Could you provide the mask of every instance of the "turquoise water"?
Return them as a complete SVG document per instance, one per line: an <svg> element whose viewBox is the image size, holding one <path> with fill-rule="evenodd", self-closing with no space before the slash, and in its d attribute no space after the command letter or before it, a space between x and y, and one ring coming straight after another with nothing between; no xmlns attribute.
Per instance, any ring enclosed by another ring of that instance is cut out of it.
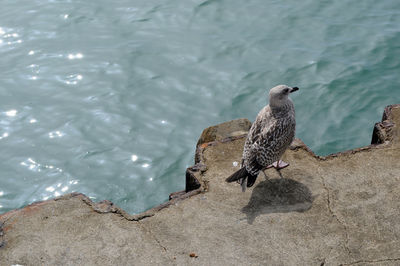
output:
<svg viewBox="0 0 400 266"><path fill-rule="evenodd" d="M385 105L400 103L400 2L396 0L372 1L268 1L260 0L156 1L152 0L88 1L3 0L0 12L0 180L0 213L34 202L75 191L87 194L94 200L109 199L131 213L138 213L166 201L169 193L184 189L185 168L192 165L196 141L204 128L225 121L241 117L253 119L267 101L267 90L278 83L301 87L293 97L297 114L297 135L318 154L324 155L369 144L374 123L380 120Z"/></svg>

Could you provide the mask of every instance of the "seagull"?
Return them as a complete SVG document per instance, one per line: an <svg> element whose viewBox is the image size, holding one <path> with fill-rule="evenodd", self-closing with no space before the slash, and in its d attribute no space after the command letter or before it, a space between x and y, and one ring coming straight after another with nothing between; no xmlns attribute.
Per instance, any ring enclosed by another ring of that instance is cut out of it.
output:
<svg viewBox="0 0 400 266"><path fill-rule="evenodd" d="M269 90L269 105L265 106L258 114L255 121L252 125L249 131L244 147L242 158L241 168L226 179L227 182L238 181L241 185L243 193L247 187L253 186L260 171L273 167L279 170L290 165L280 159L293 140L295 135L295 111L293 103L288 94L300 89L297 87L291 87L284 85L279 85Z"/></svg>

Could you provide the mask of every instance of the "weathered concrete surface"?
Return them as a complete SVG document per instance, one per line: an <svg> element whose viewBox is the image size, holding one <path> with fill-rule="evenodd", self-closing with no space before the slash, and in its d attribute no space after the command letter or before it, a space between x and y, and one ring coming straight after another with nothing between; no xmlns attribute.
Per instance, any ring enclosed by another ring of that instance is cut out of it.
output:
<svg viewBox="0 0 400 266"><path fill-rule="evenodd" d="M252 124L248 119L241 118L236 120L222 123L216 126L212 126L205 129L204 130L199 139L197 145L198 146L202 144L214 141L221 141L228 138L246 135L250 128Z"/></svg>
<svg viewBox="0 0 400 266"><path fill-rule="evenodd" d="M239 167L234 163L240 161L244 139L243 135L226 131L215 140L209 136L203 136L209 142L199 142L196 158L196 166L188 169L187 178L200 186L188 186L195 190L188 192L175 193L170 201L162 206L137 216L131 216L109 202L95 204L81 194L71 194L57 199L39 203L1 215L0 246L0 265L149 265L153 264L172 265L341 265L400 265L400 104L386 109L383 122L375 125L373 143L382 143L325 157L315 156L301 141L296 140L284 156L291 166L281 171L282 178L273 168L267 171L268 180L261 174L253 188L242 194L238 184L227 184L223 180ZM237 132L248 123L232 126ZM217 127L208 132L221 132Z"/></svg>

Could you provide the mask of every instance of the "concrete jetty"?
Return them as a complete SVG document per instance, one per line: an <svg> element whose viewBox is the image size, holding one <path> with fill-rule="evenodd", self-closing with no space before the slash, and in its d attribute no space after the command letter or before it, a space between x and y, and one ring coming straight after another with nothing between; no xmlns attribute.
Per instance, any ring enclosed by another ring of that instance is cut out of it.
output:
<svg viewBox="0 0 400 266"><path fill-rule="evenodd" d="M374 125L372 145L323 157L317 156L299 139L295 140L282 158L291 164L279 173L274 169L266 170L266 177L261 173L254 187L242 194L239 184L227 184L224 179L238 169L246 134L251 124L246 118L228 122L206 129L198 142L194 166L187 169L185 191L172 193L168 202L139 215L130 215L109 201L95 203L83 194L74 193L37 203L0 215L0 265L222 265L400 265L400 105L393 105L385 108L382 121Z"/></svg>

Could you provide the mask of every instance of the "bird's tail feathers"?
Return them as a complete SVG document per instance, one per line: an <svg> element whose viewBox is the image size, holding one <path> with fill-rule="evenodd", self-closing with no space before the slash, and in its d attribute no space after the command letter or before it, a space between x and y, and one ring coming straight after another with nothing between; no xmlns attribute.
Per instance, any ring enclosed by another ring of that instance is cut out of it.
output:
<svg viewBox="0 0 400 266"><path fill-rule="evenodd" d="M246 178L249 174L246 169L246 167L243 167L237 171L227 178L226 181L227 182L232 183L230 182L238 181L238 180Z"/></svg>
<svg viewBox="0 0 400 266"><path fill-rule="evenodd" d="M249 174L247 181L247 182L246 186L248 187L252 187L254 184L256 180L258 175L253 175Z"/></svg>

